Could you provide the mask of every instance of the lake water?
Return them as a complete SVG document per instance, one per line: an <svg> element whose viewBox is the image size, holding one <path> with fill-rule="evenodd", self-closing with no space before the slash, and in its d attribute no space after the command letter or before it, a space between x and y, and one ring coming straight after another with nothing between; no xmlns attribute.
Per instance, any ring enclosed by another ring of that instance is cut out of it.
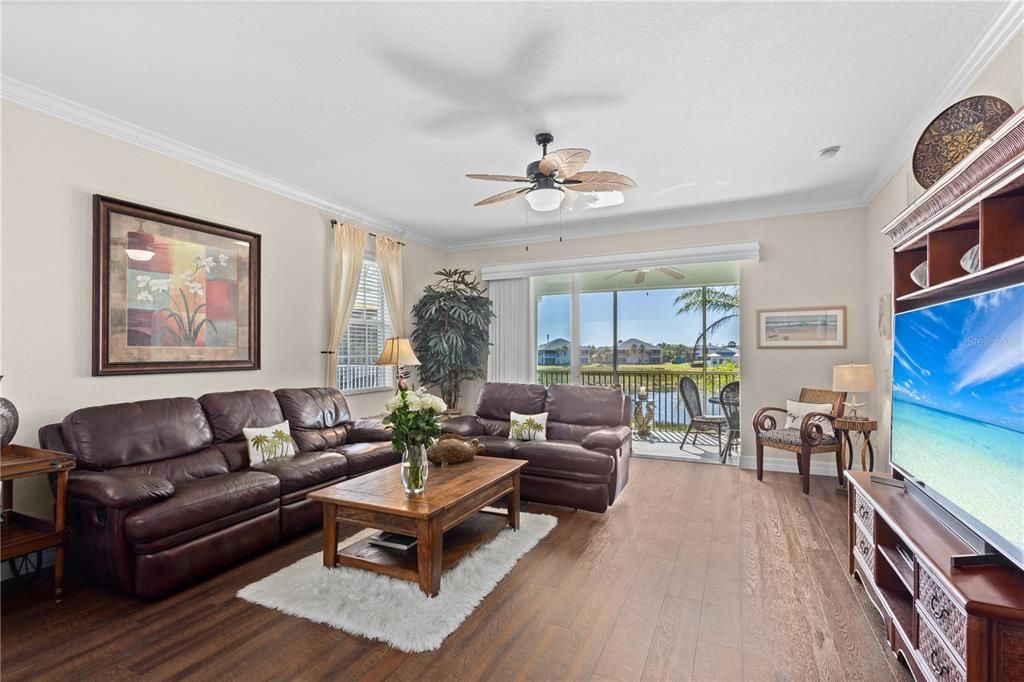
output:
<svg viewBox="0 0 1024 682"><path fill-rule="evenodd" d="M892 460L896 463L965 511L1020 548L1024 548L1024 433L977 421L894 398L892 420Z"/></svg>

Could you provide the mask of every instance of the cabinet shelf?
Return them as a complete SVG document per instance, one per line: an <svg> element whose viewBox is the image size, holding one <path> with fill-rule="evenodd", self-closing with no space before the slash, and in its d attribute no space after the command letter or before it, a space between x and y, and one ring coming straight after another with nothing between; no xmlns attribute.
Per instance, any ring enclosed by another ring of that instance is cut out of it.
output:
<svg viewBox="0 0 1024 682"><path fill-rule="evenodd" d="M914 590L914 570L912 566L909 566L897 550L891 547L883 545L878 545L877 549L882 557L895 573L909 593L913 594Z"/></svg>
<svg viewBox="0 0 1024 682"><path fill-rule="evenodd" d="M899 296L896 300L901 303L914 302L916 307L970 295L1013 283L1024 276L1024 256L1020 256L979 271L951 279L936 285L921 289Z"/></svg>

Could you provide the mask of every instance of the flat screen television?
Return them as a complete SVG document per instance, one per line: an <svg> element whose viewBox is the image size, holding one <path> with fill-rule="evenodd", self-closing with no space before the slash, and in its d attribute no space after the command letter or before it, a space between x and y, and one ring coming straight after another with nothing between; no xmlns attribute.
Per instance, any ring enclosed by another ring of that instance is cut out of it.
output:
<svg viewBox="0 0 1024 682"><path fill-rule="evenodd" d="M1024 569L1024 282L1011 286L898 314L895 319L894 340L891 461L894 467L983 541Z"/></svg>

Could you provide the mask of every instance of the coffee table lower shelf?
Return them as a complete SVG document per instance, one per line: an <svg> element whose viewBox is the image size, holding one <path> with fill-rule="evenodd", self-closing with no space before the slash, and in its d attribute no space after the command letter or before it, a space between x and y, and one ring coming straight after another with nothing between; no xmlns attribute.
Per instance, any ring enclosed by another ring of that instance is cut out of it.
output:
<svg viewBox="0 0 1024 682"><path fill-rule="evenodd" d="M418 583L420 582L419 559L420 544L406 551L371 545L367 537L337 551L336 565L363 569ZM479 511L456 526L444 532L441 565L442 572L448 569L474 550L494 537L503 529L509 526L509 516L504 513Z"/></svg>

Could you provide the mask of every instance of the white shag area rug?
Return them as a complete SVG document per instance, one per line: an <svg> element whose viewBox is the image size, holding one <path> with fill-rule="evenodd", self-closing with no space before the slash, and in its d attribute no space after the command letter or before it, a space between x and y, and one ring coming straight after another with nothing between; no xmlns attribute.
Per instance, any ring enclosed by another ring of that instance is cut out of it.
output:
<svg viewBox="0 0 1024 682"><path fill-rule="evenodd" d="M358 635L381 641L405 652L420 652L438 649L446 637L457 629L516 563L557 525L556 517L544 514L520 513L520 531L505 529L442 574L440 593L434 598L427 597L415 583L349 567L325 568L322 563L322 553L313 554L267 577L246 586L236 594L242 599ZM343 547L378 532L369 528L338 543Z"/></svg>

